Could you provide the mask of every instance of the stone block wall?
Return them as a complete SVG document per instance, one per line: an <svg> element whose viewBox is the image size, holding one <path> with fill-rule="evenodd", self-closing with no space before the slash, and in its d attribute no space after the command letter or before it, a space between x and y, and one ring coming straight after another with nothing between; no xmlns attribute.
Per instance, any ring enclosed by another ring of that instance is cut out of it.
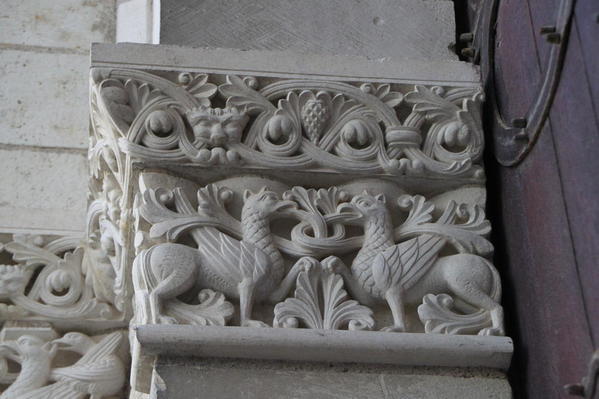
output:
<svg viewBox="0 0 599 399"><path fill-rule="evenodd" d="M17 232L58 234L63 235L79 234L84 230L88 178L86 154L88 143L88 90L89 46L91 42L113 42L115 35L115 0L58 0L54 1L18 0L6 0L0 12L0 173L4 188L0 192L0 231L7 233Z"/></svg>

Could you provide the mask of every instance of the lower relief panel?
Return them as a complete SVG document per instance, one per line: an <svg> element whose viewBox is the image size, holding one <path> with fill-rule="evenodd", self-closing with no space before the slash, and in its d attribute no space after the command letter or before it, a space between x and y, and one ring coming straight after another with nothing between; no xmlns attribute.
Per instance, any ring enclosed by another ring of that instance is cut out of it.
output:
<svg viewBox="0 0 599 399"><path fill-rule="evenodd" d="M491 227L484 214L484 189L476 185L435 192L423 185L401 184L383 179L355 179L336 186L318 185L293 186L280 179L255 175L246 175L199 183L161 173L141 172L139 182L140 190L135 202L136 233L133 272L136 311L133 324L179 324L394 331L457 334L503 335L503 313L500 305L501 287L498 273L488 259L493 247L487 239Z"/></svg>

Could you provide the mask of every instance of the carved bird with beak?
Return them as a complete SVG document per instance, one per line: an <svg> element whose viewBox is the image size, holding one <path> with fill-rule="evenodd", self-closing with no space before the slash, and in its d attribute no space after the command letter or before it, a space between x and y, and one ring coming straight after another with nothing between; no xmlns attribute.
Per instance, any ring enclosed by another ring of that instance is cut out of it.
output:
<svg viewBox="0 0 599 399"><path fill-rule="evenodd" d="M163 313L163 301L182 295L195 284L201 289L215 290L223 293L230 298L239 298L240 306L240 325L245 326L268 326L261 321L251 319L253 303L264 301L275 303L283 299L294 283L299 272L312 266L315 260L306 257L299 259L287 274L284 260L273 239L270 228L270 220L279 212L298 207L295 202L288 200L281 200L275 192L265 187L255 194L246 189L243 197L244 201L241 217L241 241L210 226L197 227L192 234L198 246L197 249L177 243L163 243L143 251L137 256L133 269L134 284L136 291L148 291L150 323L176 323L177 321ZM198 191L200 200L215 188L210 185Z"/></svg>
<svg viewBox="0 0 599 399"><path fill-rule="evenodd" d="M36 336L23 335L15 341L11 341L0 343L0 353L7 358L20 364L21 370L18 376L12 384L0 395L0 399L22 399L28 396L27 393L37 389L46 385L50 376L52 361L57 351L56 345L52 342L46 343Z"/></svg>
<svg viewBox="0 0 599 399"><path fill-rule="evenodd" d="M64 383L80 394L90 395L90 399L97 399L118 394L121 390L125 381L125 368L122 361L115 353L120 345L123 337L122 332L115 332L108 335L96 343L93 339L81 333L74 332L65 334L62 338L53 341L54 345L63 350L72 351L83 355L73 366L53 369L49 378L55 381Z"/></svg>

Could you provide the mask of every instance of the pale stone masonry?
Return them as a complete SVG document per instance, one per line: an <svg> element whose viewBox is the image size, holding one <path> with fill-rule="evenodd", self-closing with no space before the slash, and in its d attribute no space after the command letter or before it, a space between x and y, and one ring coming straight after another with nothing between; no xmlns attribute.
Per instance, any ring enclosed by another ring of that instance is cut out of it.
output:
<svg viewBox="0 0 599 399"><path fill-rule="evenodd" d="M115 18L115 2L111 0L92 1L74 0L41 1L33 0L5 0L0 11L0 144L0 169L4 187L0 192L0 233L20 233L72 235L81 235L84 231L87 196L87 166L86 155L88 140L84 133L88 126L88 106L85 100L88 96L87 70L89 66L89 47L91 42L114 42Z"/></svg>

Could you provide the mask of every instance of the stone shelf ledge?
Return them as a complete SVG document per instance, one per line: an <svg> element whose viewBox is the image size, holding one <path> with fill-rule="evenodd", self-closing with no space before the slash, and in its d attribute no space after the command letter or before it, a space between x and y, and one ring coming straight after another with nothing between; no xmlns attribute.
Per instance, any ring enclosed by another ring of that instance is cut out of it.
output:
<svg viewBox="0 0 599 399"><path fill-rule="evenodd" d="M175 46L162 46L126 43L112 44L93 43L91 53L91 67L96 68L117 68L162 71L187 71L287 78L295 77L324 80L360 81L417 84L456 85L466 87L480 87L480 76L477 68L471 64L460 61L443 60L439 61L383 58L377 59L369 59L365 57L296 53L288 51L267 51L251 50L245 51L228 49L194 48Z"/></svg>
<svg viewBox="0 0 599 399"><path fill-rule="evenodd" d="M278 329L239 327L206 327L175 325L145 325L135 327L137 338L146 354L161 355L296 361L388 364L402 366L482 367L506 370L509 366L513 351L513 343L509 337L444 335L430 334L326 330L294 329Z"/></svg>

